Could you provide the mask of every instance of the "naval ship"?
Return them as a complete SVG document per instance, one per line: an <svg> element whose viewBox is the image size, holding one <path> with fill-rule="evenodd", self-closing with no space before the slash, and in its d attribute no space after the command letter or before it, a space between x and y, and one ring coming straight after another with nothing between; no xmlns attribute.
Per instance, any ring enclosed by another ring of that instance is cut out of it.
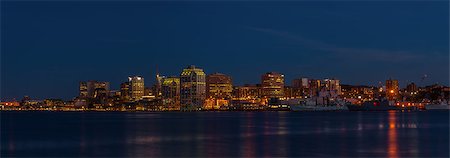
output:
<svg viewBox="0 0 450 158"><path fill-rule="evenodd" d="M360 105L350 104L352 105L347 105L349 111L389 111L393 110L400 111L414 111L419 110L418 107L414 106L402 106L390 105L388 100L382 100L380 101L367 101Z"/></svg>
<svg viewBox="0 0 450 158"><path fill-rule="evenodd" d="M438 103L433 103L425 105L425 109L428 110L450 110L450 106L449 101L442 101Z"/></svg>

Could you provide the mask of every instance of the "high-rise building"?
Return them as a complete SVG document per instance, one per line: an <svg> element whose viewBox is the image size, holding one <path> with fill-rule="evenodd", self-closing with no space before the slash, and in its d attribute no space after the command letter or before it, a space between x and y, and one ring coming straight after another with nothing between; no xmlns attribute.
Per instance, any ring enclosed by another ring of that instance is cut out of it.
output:
<svg viewBox="0 0 450 158"><path fill-rule="evenodd" d="M390 79L388 80L386 80L386 96L388 100L397 100L399 97L399 85L398 80L394 80Z"/></svg>
<svg viewBox="0 0 450 158"><path fill-rule="evenodd" d="M81 83L80 81L79 88L79 97L84 98L86 98L88 95L88 91L87 82L82 81Z"/></svg>
<svg viewBox="0 0 450 158"><path fill-rule="evenodd" d="M129 101L130 99L130 83L128 82L123 82L125 83L121 83L120 88L121 95L120 97L122 101Z"/></svg>
<svg viewBox="0 0 450 158"><path fill-rule="evenodd" d="M307 97L309 93L310 88L309 79L305 77L301 77L303 78L298 78L293 80L292 85L292 89L293 97L298 98Z"/></svg>
<svg viewBox="0 0 450 158"><path fill-rule="evenodd" d="M270 72L263 74L261 78L261 82L263 97L270 98L282 98L284 95L284 75L276 72Z"/></svg>
<svg viewBox="0 0 450 158"><path fill-rule="evenodd" d="M162 84L161 88L162 92L163 104L168 106L170 110L171 109L179 109L180 103L180 78L178 77L167 77L162 80Z"/></svg>
<svg viewBox="0 0 450 158"><path fill-rule="evenodd" d="M155 97L160 98L162 97L162 87L163 81L166 77L165 76L161 76L157 70L157 72L155 78L156 79L156 83L155 83L153 92L155 96Z"/></svg>
<svg viewBox="0 0 450 158"><path fill-rule="evenodd" d="M415 83L411 82L413 83L408 84L406 88L407 92L413 94L418 91L418 89Z"/></svg>
<svg viewBox="0 0 450 158"><path fill-rule="evenodd" d="M199 109L203 106L206 96L206 75L203 70L192 65L182 70L180 77L180 86L181 106L182 110L194 110Z"/></svg>
<svg viewBox="0 0 450 158"><path fill-rule="evenodd" d="M308 91L309 97L319 96L318 95L318 94L321 89L321 80L315 79L308 79L308 85L309 89Z"/></svg>
<svg viewBox="0 0 450 158"><path fill-rule="evenodd" d="M144 95L145 90L144 83L144 78L140 76L135 76L131 77L128 77L129 89L130 93L130 97L131 99L136 101L137 100L141 100Z"/></svg>
<svg viewBox="0 0 450 158"><path fill-rule="evenodd" d="M341 94L341 90L340 81L336 79L324 79L323 81L325 90L328 91L335 93L336 95L340 95Z"/></svg>
<svg viewBox="0 0 450 158"><path fill-rule="evenodd" d="M309 78L301 77L303 78L298 78L293 80L292 85L292 87L297 88L309 88L308 79Z"/></svg>
<svg viewBox="0 0 450 158"><path fill-rule="evenodd" d="M109 82L91 81L82 81L81 83L80 81L79 92L80 97L85 98L90 98L105 97L109 95Z"/></svg>
<svg viewBox="0 0 450 158"><path fill-rule="evenodd" d="M222 106L227 106L231 103L233 89L232 85L232 81L231 77L224 74L219 73L215 73L206 76L206 89L207 103L205 106L206 109L217 109L221 107Z"/></svg>

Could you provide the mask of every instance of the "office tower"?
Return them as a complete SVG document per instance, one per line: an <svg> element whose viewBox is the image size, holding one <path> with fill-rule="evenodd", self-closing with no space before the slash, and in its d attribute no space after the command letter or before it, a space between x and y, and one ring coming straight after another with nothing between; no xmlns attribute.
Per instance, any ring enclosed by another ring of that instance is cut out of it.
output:
<svg viewBox="0 0 450 158"><path fill-rule="evenodd" d="M293 80L292 83L292 92L293 97L298 98L302 98L308 96L310 88L309 85L309 79L305 77L301 77L303 78L298 78Z"/></svg>
<svg viewBox="0 0 450 158"><path fill-rule="evenodd" d="M333 93L340 96L341 92L340 80L334 79L324 79L322 83L324 83L324 86L325 90Z"/></svg>
<svg viewBox="0 0 450 158"><path fill-rule="evenodd" d="M418 89L415 83L411 82L413 83L408 84L406 88L406 91L411 94L415 94L418 90Z"/></svg>
<svg viewBox="0 0 450 158"><path fill-rule="evenodd" d="M321 89L321 80L313 79L308 79L308 86L309 88L308 93L309 97L319 96L318 95L318 94Z"/></svg>
<svg viewBox="0 0 450 158"><path fill-rule="evenodd" d="M207 101L206 108L209 109L217 109L221 107L222 106L227 106L231 103L233 89L232 85L232 81L231 77L224 74L219 73L215 73L206 76L206 91Z"/></svg>
<svg viewBox="0 0 450 158"><path fill-rule="evenodd" d="M170 109L174 109L179 110L180 102L180 78L178 77L167 77L162 80L161 90L162 92L163 104Z"/></svg>
<svg viewBox="0 0 450 158"><path fill-rule="evenodd" d="M156 98L161 98L162 96L162 87L163 81L166 77L165 76L161 76L157 70L157 72L155 78L156 81L154 86L153 89L154 87L153 94L154 94Z"/></svg>
<svg viewBox="0 0 450 158"><path fill-rule="evenodd" d="M284 90L283 92L284 86L284 75L281 74L276 72L270 72L263 74L261 78L262 93L263 97L270 98L282 98L284 95Z"/></svg>
<svg viewBox="0 0 450 158"><path fill-rule="evenodd" d="M297 88L308 88L309 86L308 82L308 78L301 77L303 78L298 78L293 80L292 85L292 87Z"/></svg>
<svg viewBox="0 0 450 158"><path fill-rule="evenodd" d="M394 80L390 79L388 80L386 80L386 96L388 100L397 100L399 96L399 87L398 80Z"/></svg>
<svg viewBox="0 0 450 158"><path fill-rule="evenodd" d="M93 81L84 81L80 82L79 90L79 94L81 98L92 98L105 97L109 95L109 82Z"/></svg>
<svg viewBox="0 0 450 158"><path fill-rule="evenodd" d="M120 87L121 97L120 97L122 101L129 101L131 97L130 96L130 83L128 82L123 82L125 83L121 83Z"/></svg>
<svg viewBox="0 0 450 158"><path fill-rule="evenodd" d="M144 82L144 78L140 76L134 76L132 77L128 77L129 88L130 94L130 98L135 101L138 100L142 99L142 98L144 95L144 89L145 91Z"/></svg>
<svg viewBox="0 0 450 158"><path fill-rule="evenodd" d="M79 83L79 97L84 98L86 98L88 95L88 91L87 82L82 81L82 82Z"/></svg>
<svg viewBox="0 0 450 158"><path fill-rule="evenodd" d="M181 106L182 110L196 110L203 106L206 96L206 84L205 80L206 76L202 69L198 68L197 68L193 65L192 65L182 70L180 77L180 86Z"/></svg>

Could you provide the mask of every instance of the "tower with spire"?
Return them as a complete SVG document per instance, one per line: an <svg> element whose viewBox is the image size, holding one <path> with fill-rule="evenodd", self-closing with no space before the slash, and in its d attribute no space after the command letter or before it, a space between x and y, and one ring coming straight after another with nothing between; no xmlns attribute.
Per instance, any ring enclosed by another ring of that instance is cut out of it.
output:
<svg viewBox="0 0 450 158"><path fill-rule="evenodd" d="M158 67L156 64L156 74L155 78L156 76L155 80L156 78L155 89L155 96L158 98L162 96L162 84L163 80L165 77L166 76L162 76L159 74Z"/></svg>

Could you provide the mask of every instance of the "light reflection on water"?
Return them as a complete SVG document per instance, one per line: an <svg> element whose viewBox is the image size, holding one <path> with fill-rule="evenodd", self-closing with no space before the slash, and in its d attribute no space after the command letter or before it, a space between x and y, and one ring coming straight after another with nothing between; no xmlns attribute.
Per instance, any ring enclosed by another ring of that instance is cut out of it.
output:
<svg viewBox="0 0 450 158"><path fill-rule="evenodd" d="M398 150L397 135L396 122L397 124L395 112L389 112L389 116L388 118L389 122L388 139L388 150L387 148L388 153L388 157L391 158L397 158L398 156Z"/></svg>
<svg viewBox="0 0 450 158"><path fill-rule="evenodd" d="M269 157L279 156L298 157L336 156L355 157L417 157L448 156L448 152L442 152L449 148L448 139L448 113L431 113L427 112L413 113L389 112L336 112L293 113L287 112L235 112L223 113L206 112L202 113L50 113L9 113L2 115L2 156L82 156L109 157L113 156L126 157ZM35 132L29 135L29 131ZM432 142L427 140L437 140Z"/></svg>

